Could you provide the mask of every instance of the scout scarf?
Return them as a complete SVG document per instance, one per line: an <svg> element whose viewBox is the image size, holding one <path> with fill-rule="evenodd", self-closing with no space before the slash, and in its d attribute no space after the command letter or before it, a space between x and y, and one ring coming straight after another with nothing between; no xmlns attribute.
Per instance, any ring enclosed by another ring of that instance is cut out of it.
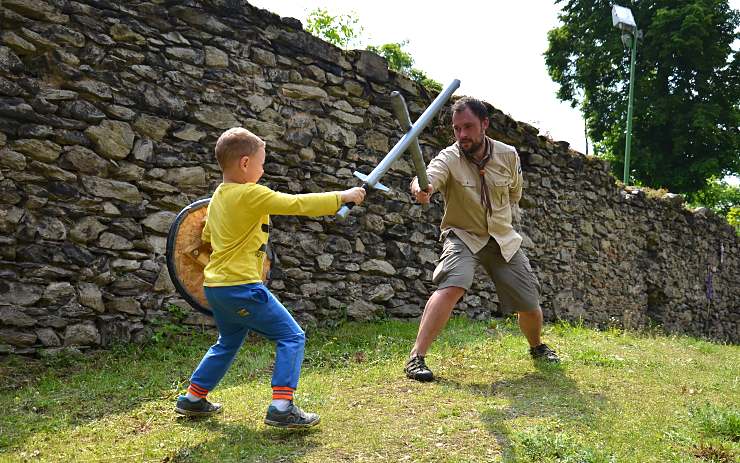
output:
<svg viewBox="0 0 740 463"><path fill-rule="evenodd" d="M475 160L473 155L469 155L463 152L468 159L478 168L481 184L481 203L486 211L486 215L493 215L492 207L488 189L485 179L485 165L491 158L490 142L486 136L485 139L485 149L484 147L485 156L480 160ZM462 151L461 147L459 151Z"/></svg>

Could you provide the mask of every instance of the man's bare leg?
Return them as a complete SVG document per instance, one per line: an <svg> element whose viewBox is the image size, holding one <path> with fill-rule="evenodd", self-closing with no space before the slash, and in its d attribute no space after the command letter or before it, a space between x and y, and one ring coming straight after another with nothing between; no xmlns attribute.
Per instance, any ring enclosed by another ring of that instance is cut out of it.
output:
<svg viewBox="0 0 740 463"><path fill-rule="evenodd" d="M555 351L548 346L542 343L541 336L543 324L543 316L541 308L538 307L536 310L525 312L518 312L518 320L521 331L526 337L530 347L530 354L535 360L539 360L551 363L557 363L560 361Z"/></svg>
<svg viewBox="0 0 740 463"><path fill-rule="evenodd" d="M543 315L540 307L535 310L524 312L518 312L518 321L520 329L526 338L531 348L538 347L541 343L541 335L543 324Z"/></svg>
<svg viewBox="0 0 740 463"><path fill-rule="evenodd" d="M421 320L415 344L411 352L411 356L425 356L429 347L445 326L455 305L464 294L466 289L459 287L447 287L436 291L431 295L425 307Z"/></svg>

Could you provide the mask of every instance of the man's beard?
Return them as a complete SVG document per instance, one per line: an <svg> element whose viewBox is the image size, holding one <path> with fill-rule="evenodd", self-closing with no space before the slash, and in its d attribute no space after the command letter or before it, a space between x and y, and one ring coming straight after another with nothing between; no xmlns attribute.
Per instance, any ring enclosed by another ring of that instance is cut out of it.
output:
<svg viewBox="0 0 740 463"><path fill-rule="evenodd" d="M475 142L471 140L471 144L470 148L464 148L462 142L458 143L459 147L462 151L464 154L469 156L475 154L476 151L480 149L483 144L484 140L482 136L479 142L475 143Z"/></svg>

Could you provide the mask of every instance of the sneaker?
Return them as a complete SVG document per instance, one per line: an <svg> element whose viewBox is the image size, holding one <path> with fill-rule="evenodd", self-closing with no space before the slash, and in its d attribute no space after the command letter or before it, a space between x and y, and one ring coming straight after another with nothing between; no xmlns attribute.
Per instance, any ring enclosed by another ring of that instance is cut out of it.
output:
<svg viewBox="0 0 740 463"><path fill-rule="evenodd" d="M550 348L550 347L543 343L536 347L530 349L530 354L534 360L538 360L550 363L558 363L561 361L555 351Z"/></svg>
<svg viewBox="0 0 740 463"><path fill-rule="evenodd" d="M306 413L297 406L291 403L288 409L284 411L280 411L272 405L268 407L264 422L266 424L272 426L284 428L310 428L320 423L320 416L315 413Z"/></svg>
<svg viewBox="0 0 740 463"><path fill-rule="evenodd" d="M212 403L204 398L194 402L189 400L181 394L178 398L176 405L175 412L182 415L201 417L210 416L222 412L222 405L218 403Z"/></svg>
<svg viewBox="0 0 740 463"><path fill-rule="evenodd" d="M416 355L408 359L405 365L404 371L407 377L416 381L425 382L433 381L434 376L431 370L427 367L423 356Z"/></svg>

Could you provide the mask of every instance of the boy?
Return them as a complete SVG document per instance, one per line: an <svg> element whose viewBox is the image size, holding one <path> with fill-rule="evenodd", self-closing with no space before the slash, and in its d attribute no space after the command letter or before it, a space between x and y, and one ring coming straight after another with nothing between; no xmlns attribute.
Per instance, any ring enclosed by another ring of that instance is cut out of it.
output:
<svg viewBox="0 0 740 463"><path fill-rule="evenodd" d="M210 242L213 251L204 272L205 295L213 312L219 335L217 342L209 349L192 375L187 393L178 397L175 412L192 416L208 416L221 412L221 405L207 401L206 396L221 381L250 330L276 342L276 354L272 382L272 403L268 408L264 422L272 426L295 428L309 427L319 424L318 414L305 412L293 404L293 394L297 386L304 352L305 334L286 309L261 282L265 246L269 235L269 214L315 216L334 214L346 202L362 203L366 191L358 187L339 192L292 195L275 192L257 183L264 174L265 142L244 128L233 128L224 132L216 142L215 155L223 174L223 182L216 188L208 207L208 216L202 234L203 241Z"/></svg>

